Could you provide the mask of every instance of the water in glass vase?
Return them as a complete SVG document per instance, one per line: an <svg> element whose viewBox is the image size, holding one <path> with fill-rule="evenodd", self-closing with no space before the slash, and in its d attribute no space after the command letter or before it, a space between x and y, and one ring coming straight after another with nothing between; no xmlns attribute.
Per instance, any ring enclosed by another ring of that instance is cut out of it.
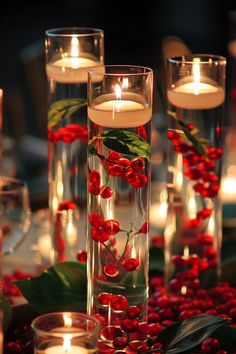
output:
<svg viewBox="0 0 236 354"><path fill-rule="evenodd" d="M57 82L53 78L49 78L49 85L48 135L49 187L49 204L50 214L54 244L54 252L52 256L52 261L75 260L86 262L85 242L86 228L86 198L87 152L87 106L86 99L87 83L81 83L78 84Z"/></svg>
<svg viewBox="0 0 236 354"><path fill-rule="evenodd" d="M99 353L108 350L115 352L125 348L134 350L146 340L147 328L148 268L148 253L149 249L148 230L148 220L150 176L150 125L151 111L144 109L137 112L116 112L114 121L108 119L112 113L89 108L88 113L89 118L88 171L88 221L89 266L88 273L90 287L88 297L88 312L94 315L102 321L102 329L100 333ZM133 117L136 117L141 124L136 126Z"/></svg>
<svg viewBox="0 0 236 354"><path fill-rule="evenodd" d="M219 277L220 265L221 233L221 207L219 199L219 193L221 173L221 160L222 152L221 139L222 99L212 103L221 105L211 107L208 101L208 109L181 109L172 104L170 107L168 137L169 141L168 162L168 208L167 223L165 231L165 263L166 285L172 293L190 294L202 287L209 287L216 283ZM169 96L170 100L174 98Z"/></svg>

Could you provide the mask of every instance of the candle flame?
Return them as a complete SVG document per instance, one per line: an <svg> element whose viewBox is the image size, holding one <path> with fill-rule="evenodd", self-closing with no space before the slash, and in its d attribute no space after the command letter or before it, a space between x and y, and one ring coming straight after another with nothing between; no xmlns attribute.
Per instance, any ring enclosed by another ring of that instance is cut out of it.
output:
<svg viewBox="0 0 236 354"><path fill-rule="evenodd" d="M65 354L70 352L71 350L71 341L72 337L71 334L65 334L64 337L63 345L63 349L65 353Z"/></svg>
<svg viewBox="0 0 236 354"><path fill-rule="evenodd" d="M79 57L79 43L78 38L73 36L71 40L71 57Z"/></svg>
<svg viewBox="0 0 236 354"><path fill-rule="evenodd" d="M63 313L63 318L65 327L71 327L72 325L72 320L71 316L65 313L64 315Z"/></svg>
<svg viewBox="0 0 236 354"><path fill-rule="evenodd" d="M79 42L77 37L73 36L71 40L71 53L72 61L71 65L73 69L77 69L79 66L78 58L79 56Z"/></svg>
<svg viewBox="0 0 236 354"><path fill-rule="evenodd" d="M121 93L122 91L120 85L117 84L115 87L115 93L117 100L120 100L121 98Z"/></svg>
<svg viewBox="0 0 236 354"><path fill-rule="evenodd" d="M197 95L199 94L200 76L200 58L193 58L193 69L194 85L194 94Z"/></svg>
<svg viewBox="0 0 236 354"><path fill-rule="evenodd" d="M122 84L122 88L127 89L129 87L129 83L128 78L123 78Z"/></svg>

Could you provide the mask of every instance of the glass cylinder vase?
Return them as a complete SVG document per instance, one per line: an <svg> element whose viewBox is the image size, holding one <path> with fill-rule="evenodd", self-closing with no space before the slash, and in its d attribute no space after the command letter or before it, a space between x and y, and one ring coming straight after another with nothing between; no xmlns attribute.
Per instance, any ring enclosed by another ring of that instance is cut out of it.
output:
<svg viewBox="0 0 236 354"><path fill-rule="evenodd" d="M82 262L86 262L86 256L85 247L86 241L87 195L86 191L87 169L87 141L88 137L87 122L87 72L89 68L96 67L99 72L103 72L104 54L104 36L102 30L90 28L61 28L46 31L46 69L48 80L48 146L49 204L51 227L53 242L52 262L77 259Z"/></svg>
<svg viewBox="0 0 236 354"><path fill-rule="evenodd" d="M148 271L149 247L149 241L148 224L150 195L150 159L151 155L150 142L152 106L152 89L153 85L152 70L144 67L122 66L106 66L104 75L93 70L89 70L88 95L89 139L88 146L88 313L95 316L101 320L103 325L99 340L99 353L108 351L114 353L122 348L126 348L127 352L134 350L145 341L147 329Z"/></svg>
<svg viewBox="0 0 236 354"><path fill-rule="evenodd" d="M165 231L165 275L166 285L170 292L192 295L200 287L206 288L214 285L220 277L220 259L222 231L222 211L219 193L221 174L221 159L223 151L222 140L222 129L223 107L225 96L225 73L226 61L223 57L208 55L191 55L184 57L173 57L168 59L168 86L167 95L169 107L168 134L169 145L168 154L168 173L167 180L168 204L167 221Z"/></svg>

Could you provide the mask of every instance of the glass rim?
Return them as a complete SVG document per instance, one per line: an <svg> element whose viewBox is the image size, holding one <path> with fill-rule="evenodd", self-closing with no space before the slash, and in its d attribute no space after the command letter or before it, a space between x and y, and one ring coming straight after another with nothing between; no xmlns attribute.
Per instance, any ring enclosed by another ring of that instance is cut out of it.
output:
<svg viewBox="0 0 236 354"><path fill-rule="evenodd" d="M32 324L31 322L31 327L34 331L40 335L45 335L55 337L61 337L62 333L58 331L58 332L53 330L53 332L50 331L45 329L45 330L38 328L37 327L36 322L41 320L45 318L54 316L54 317L58 316L69 315L77 317L83 320L93 322L96 326L88 332L86 334L86 331L82 333L75 332L71 332L70 334L72 338L79 337L87 337L95 335L99 330L100 328L100 321L94 317L88 315L83 313L73 312L67 311L69 312L53 312L40 315L33 319Z"/></svg>
<svg viewBox="0 0 236 354"><path fill-rule="evenodd" d="M135 65L121 65L117 64L119 65L105 65L103 66L105 70L102 74L104 76L115 76L113 77L128 76L147 76L153 73L153 69L148 67ZM115 68L119 69L117 68L125 69L123 68L132 69L130 68L137 69L143 69L143 72L120 72L122 73L114 72L106 72L106 68L108 69ZM101 71L97 70L97 67L93 67L95 68L89 68L88 72L89 76L94 75L92 74L101 76Z"/></svg>
<svg viewBox="0 0 236 354"><path fill-rule="evenodd" d="M84 37L95 36L99 35L104 34L104 31L102 29L90 27L59 27L57 28L52 28L45 31L45 34L49 37L75 37L73 36L80 37ZM71 33L74 32L76 33Z"/></svg>
<svg viewBox="0 0 236 354"><path fill-rule="evenodd" d="M227 61L226 57L218 55L210 54L206 54L196 53L194 54L189 54L181 56L172 56L167 59L168 63L177 64L183 63L188 64L192 64L194 63L193 59L195 58L199 58L200 60L199 64L209 64L209 59L211 59L213 63L218 63L216 62L223 63Z"/></svg>

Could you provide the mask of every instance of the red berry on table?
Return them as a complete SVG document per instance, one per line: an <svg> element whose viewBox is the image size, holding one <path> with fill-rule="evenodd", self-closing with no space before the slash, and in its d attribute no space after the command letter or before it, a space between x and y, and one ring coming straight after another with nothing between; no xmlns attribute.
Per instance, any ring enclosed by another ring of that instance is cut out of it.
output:
<svg viewBox="0 0 236 354"><path fill-rule="evenodd" d="M193 311L189 310L185 310L181 311L178 317L179 320L182 321L186 319L194 317L194 315Z"/></svg>
<svg viewBox="0 0 236 354"><path fill-rule="evenodd" d="M219 340L216 338L210 337L212 338L209 338L203 342L201 348L204 353L214 353L219 347Z"/></svg>
<svg viewBox="0 0 236 354"><path fill-rule="evenodd" d="M117 234L120 230L120 223L118 221L111 219L110 220L106 220L103 225L103 229L107 234L112 236Z"/></svg>
<svg viewBox="0 0 236 354"><path fill-rule="evenodd" d="M104 187L106 188L102 187L100 188L101 192L100 194L103 199L108 199L112 197L113 193L112 189L108 186Z"/></svg>
<svg viewBox="0 0 236 354"><path fill-rule="evenodd" d="M113 342L113 346L116 348L121 349L125 348L128 344L128 340L127 337L123 336L122 337L118 337L114 338Z"/></svg>
<svg viewBox="0 0 236 354"><path fill-rule="evenodd" d="M93 212L89 215L89 221L92 226L97 227L102 226L104 222L104 220L102 216L99 213Z"/></svg>
<svg viewBox="0 0 236 354"><path fill-rule="evenodd" d="M24 347L23 344L19 342L9 342L4 345L4 353L9 354L22 354L25 352L23 351Z"/></svg>
<svg viewBox="0 0 236 354"><path fill-rule="evenodd" d="M145 166L145 162L144 159L143 159L139 157L132 159L130 163L130 166L134 171L138 172L143 170Z"/></svg>
<svg viewBox="0 0 236 354"><path fill-rule="evenodd" d="M236 307L232 307L234 308L231 308L229 312L229 316L231 317L234 322L236 322Z"/></svg>
<svg viewBox="0 0 236 354"><path fill-rule="evenodd" d="M138 317L140 315L141 311L141 309L137 306L129 306L126 310L126 314L129 319L133 319Z"/></svg>
<svg viewBox="0 0 236 354"><path fill-rule="evenodd" d="M133 271L137 270L137 269L139 266L139 261L135 258L129 258L125 259L122 263L122 267L123 266L125 270L129 271Z"/></svg>
<svg viewBox="0 0 236 354"><path fill-rule="evenodd" d="M151 336L157 336L162 332L163 328L159 323L149 323L148 326L148 334Z"/></svg>
<svg viewBox="0 0 236 354"><path fill-rule="evenodd" d="M127 333L135 332L137 330L139 323L140 322L136 319L123 319L121 323L121 327L124 332L129 332Z"/></svg>

